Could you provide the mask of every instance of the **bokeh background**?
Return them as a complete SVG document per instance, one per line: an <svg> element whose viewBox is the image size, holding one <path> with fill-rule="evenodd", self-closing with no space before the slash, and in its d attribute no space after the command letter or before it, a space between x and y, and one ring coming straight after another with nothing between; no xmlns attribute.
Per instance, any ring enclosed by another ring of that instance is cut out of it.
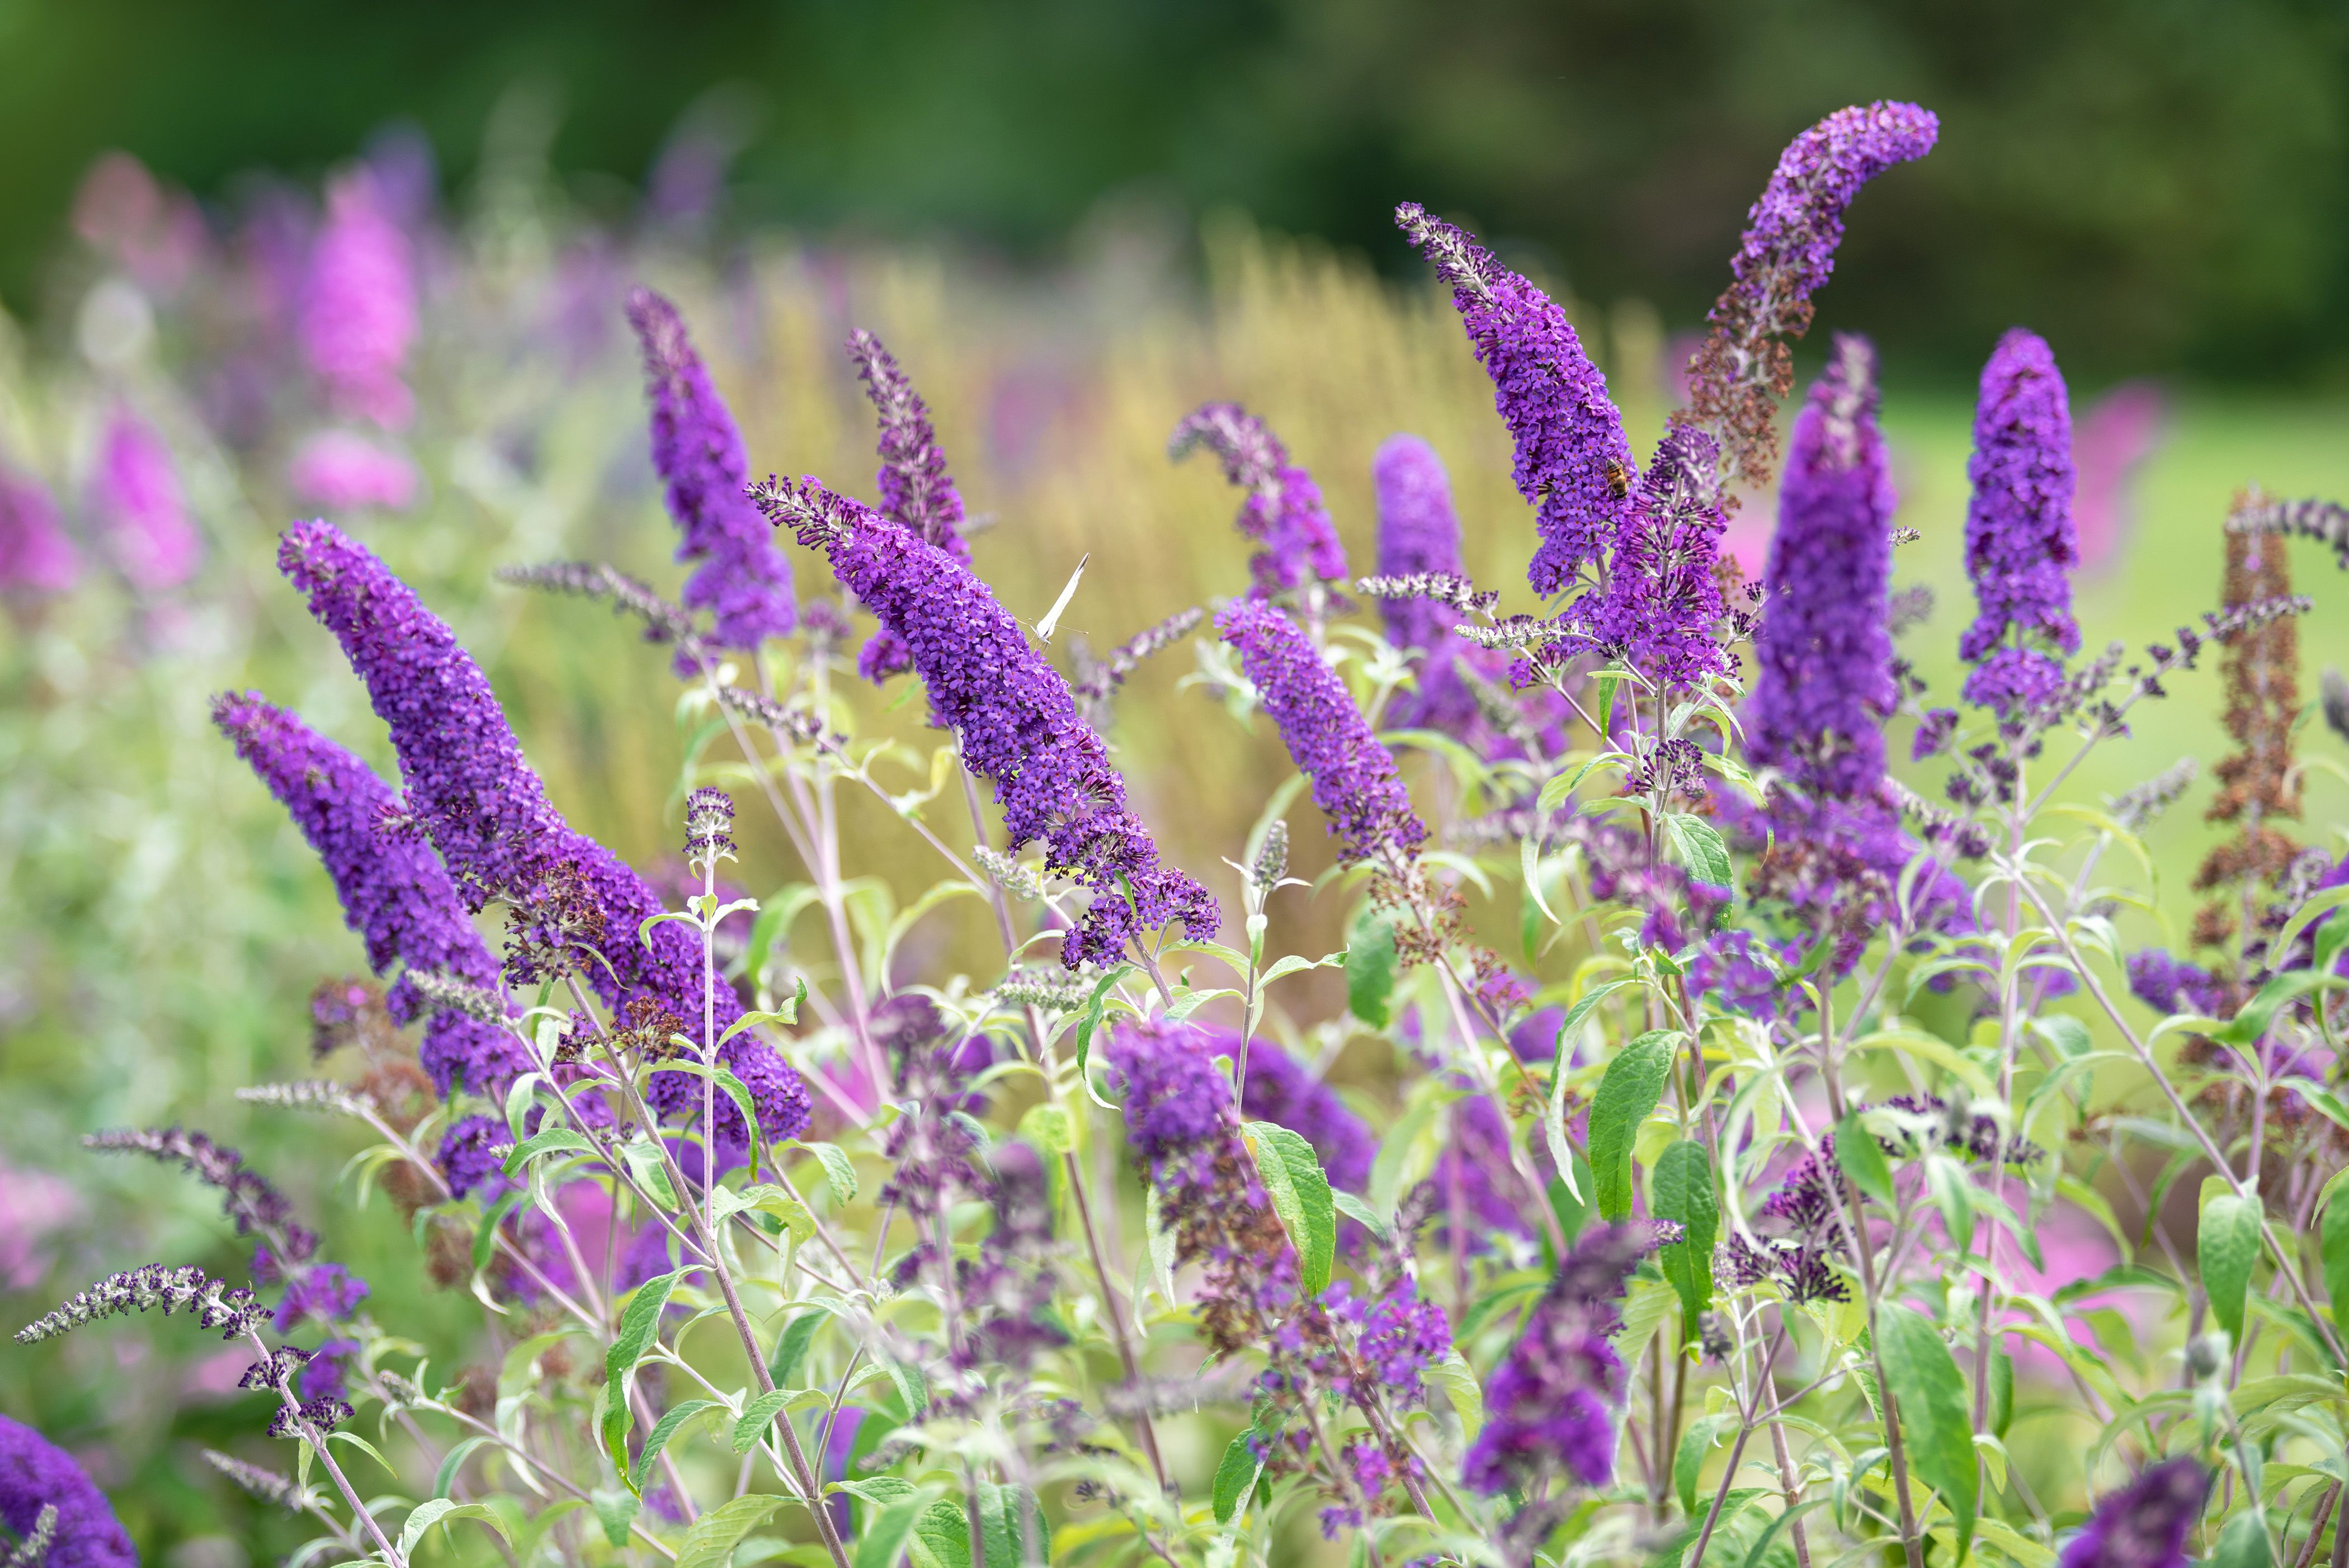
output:
<svg viewBox="0 0 2349 1568"><path fill-rule="evenodd" d="M1902 651L1951 691L1972 377L2001 329L2025 322L2050 338L2072 379L2083 480L2081 616L2089 645L2160 639L2215 601L2221 516L2237 488L2349 495L2349 12L2319 1L1922 5L1344 0L500 5L0 0L0 466L52 493L81 567L69 590L9 593L0 644L0 1315L21 1322L90 1276L153 1257L237 1270L242 1252L201 1191L160 1169L103 1164L77 1145L92 1128L187 1120L245 1149L377 1289L372 1307L448 1365L481 1355L471 1301L430 1291L398 1221L344 1176L346 1130L250 1112L233 1088L306 1071L309 988L362 964L309 851L205 721L212 692L254 686L389 769L361 691L271 567L276 530L309 512L288 460L335 419L291 345L289 317L330 183L366 172L398 225L419 300L411 421L368 436L409 467L406 501L336 511L447 615L491 669L533 756L573 820L651 869L671 855L682 737L666 658L599 608L498 587L495 565L558 556L602 559L675 587L621 291L643 279L677 297L748 435L753 463L871 493L870 418L838 346L852 325L880 332L928 397L973 512L979 568L1031 619L1092 553L1060 639L1104 646L1243 582L1232 494L1206 466L1167 464L1165 435L1201 399L1235 397L1267 417L1321 482L1358 567L1371 560L1370 453L1398 428L1429 438L1451 465L1478 576L1522 609L1530 528L1481 370L1388 216L1406 198L1473 223L1566 301L1642 441L1652 438L1752 199L1789 136L1843 103L1903 96L1942 115L1940 149L1865 192L1800 365L1807 376L1832 329L1868 332L1882 349L1907 545L1899 575L1941 596ZM0 1403L87 1456L152 1563L228 1568L281 1554L289 1539L195 1462L199 1445L249 1446L254 1417L227 1363L176 1324L139 1324L0 1355ZM1276 741L1180 682L1194 656L1178 647L1130 683L1112 737L1142 810L1179 862L1212 874L1289 770ZM106 521L100 447L125 413L160 434L198 554L183 581L141 586ZM2071 794L2085 804L2222 743L2207 669L2080 772ZM2207 785L2152 835L2158 913L2126 914L2132 942L2181 935ZM861 801L849 816L852 863L910 902L936 874L886 809ZM2349 587L2307 552L2304 696L2349 653ZM2340 742L2310 725L2307 839L2337 849L2349 808ZM988 944L948 911L919 927L908 963L991 977ZM903 740L891 787L924 782L932 739L895 690L868 704L867 732ZM1337 903L1294 896L1275 941L1316 954L1341 942ZM741 880L762 896L799 878L778 836L750 829ZM1772 511L1747 497L1733 542L1758 567ZM1300 980L1294 1027L1342 1009ZM1297 816L1301 860L1327 863L1318 825Z"/></svg>

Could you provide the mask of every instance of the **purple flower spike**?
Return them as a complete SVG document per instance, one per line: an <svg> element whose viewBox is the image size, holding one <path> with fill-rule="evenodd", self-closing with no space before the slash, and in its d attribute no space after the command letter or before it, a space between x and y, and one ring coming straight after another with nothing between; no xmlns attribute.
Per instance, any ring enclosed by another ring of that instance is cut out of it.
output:
<svg viewBox="0 0 2349 1568"><path fill-rule="evenodd" d="M379 560L323 521L289 529L280 542L279 567L308 597L311 613L336 635L388 728L407 789L405 804L431 840L460 895L474 908L502 898L531 914L558 907L579 924L603 961L586 961L584 974L608 1005L645 995L681 1018L699 1019L705 1010L699 943L676 922L663 923L640 940L642 923L663 909L650 887L610 851L570 828L527 763L486 677L450 631ZM797 1135L812 1109L805 1087L765 1043L745 1031L721 1047L719 1058L751 1088L763 1135L771 1139ZM656 1072L649 1080L652 1103L660 1111L691 1111L700 1104L699 1079L677 1072ZM719 1098L718 1139L741 1146L747 1131L730 1098ZM509 979L532 984L543 973L527 951L517 951L508 963ZM716 987L716 1024L721 1031L741 1013L730 985Z"/></svg>
<svg viewBox="0 0 2349 1568"><path fill-rule="evenodd" d="M1251 559L1252 593L1258 597L1299 590L1311 578L1336 583L1347 577L1346 557L1317 485L1307 469L1293 463L1286 448L1260 418L1228 402L1206 404L1180 422L1169 441L1169 456L1178 460L1202 447L1219 457L1227 480L1248 493L1237 521L1239 530L1263 545Z"/></svg>
<svg viewBox="0 0 2349 1568"><path fill-rule="evenodd" d="M1595 604L1582 601L1576 639L1628 662L1664 686L1687 686L1728 670L1728 662L1716 634L1723 612L1715 569L1723 523L1714 471L1718 450L1712 437L1689 426L1668 428L1618 535L1606 591Z"/></svg>
<svg viewBox="0 0 2349 1568"><path fill-rule="evenodd" d="M1343 684L1299 628L1277 608L1259 599L1238 599L1228 603L1216 618L1219 633L1239 653L1244 672L1257 689L1298 766L1311 777L1314 798L1349 861L1385 857L1412 858L1426 832L1413 810L1392 756L1380 743Z"/></svg>
<svg viewBox="0 0 2349 1568"><path fill-rule="evenodd" d="M642 345L652 415L650 423L653 466L667 485L667 504L682 534L677 560L703 562L688 580L682 597L687 608L709 610L714 615L713 641L720 646L754 650L763 638L791 634L798 621L790 564L747 497L748 466L740 433L715 388L676 308L663 296L640 287L630 290L625 308Z"/></svg>
<svg viewBox="0 0 2349 1568"><path fill-rule="evenodd" d="M1968 701L2008 714L2053 697L2064 680L2063 662L2050 652L2076 653L2080 635L2071 612L2069 574L2079 560L2072 508L2075 480L2066 388L2051 350L2038 335L2018 327L2003 335L1982 373L1969 476L1974 489L1967 520L1967 562L1980 612L1961 640L1960 655L1978 665L1962 690Z"/></svg>
<svg viewBox="0 0 2349 1568"><path fill-rule="evenodd" d="M212 720L292 816L333 880L349 927L362 935L370 969L386 975L397 961L409 967L385 995L386 1008L402 1024L433 1011L416 987L412 971L435 972L494 993L500 982L499 965L481 940L454 885L430 847L388 832L386 820L398 799L367 766L348 751L312 731L296 717L251 694L221 696L213 701ZM533 1065L520 1041L496 1025L448 1009L431 1016L420 1051L420 1061L444 1098L457 1080L477 1092L494 1093Z"/></svg>
<svg viewBox="0 0 2349 1568"><path fill-rule="evenodd" d="M1796 418L1766 571L1767 597L1754 645L1758 674L1745 717L1749 757L1757 764L1780 769L1808 793L1849 799L1873 796L1884 775L1883 718L1896 704L1888 615L1895 499L1877 412L1873 352L1864 339L1838 335L1833 357Z"/></svg>
<svg viewBox="0 0 2349 1568"><path fill-rule="evenodd" d="M1385 577L1407 577L1423 573L1463 575L1460 523L1454 505L1447 471L1433 449L1417 436L1398 433L1381 443L1373 458L1372 471L1377 507L1377 573ZM1450 634L1460 614L1453 607L1430 597L1382 599L1379 606L1388 639L1399 647L1430 651L1456 643Z"/></svg>
<svg viewBox="0 0 2349 1568"><path fill-rule="evenodd" d="M46 595L67 593L78 580L81 569L78 553L61 525L58 506L47 487L29 476L0 469L0 593Z"/></svg>
<svg viewBox="0 0 2349 1568"><path fill-rule="evenodd" d="M1541 542L1528 567L1529 583L1541 594L1558 593L1604 554L1627 514L1636 468L1603 375L1591 363L1561 308L1526 280L1504 267L1467 232L1433 217L1414 202L1397 208L1397 224L1448 284L1475 353L1495 385L1496 407L1515 442L1514 480L1523 498L1537 508L1537 528Z"/></svg>
<svg viewBox="0 0 2349 1568"><path fill-rule="evenodd" d="M337 409L394 429L404 428L414 415L413 397L402 378L404 364L419 328L416 290L409 242L388 212L374 171L361 168L336 180L329 189L326 219L313 249L302 293L299 324L305 356Z"/></svg>
<svg viewBox="0 0 2349 1568"><path fill-rule="evenodd" d="M2127 1486L2105 1497L2083 1530L2063 1551L2058 1568L2186 1568L2188 1536L2202 1511L2209 1488L2209 1471L2194 1458L2181 1457L2148 1466Z"/></svg>
<svg viewBox="0 0 2349 1568"><path fill-rule="evenodd" d="M95 485L94 506L118 564L134 588L152 593L179 586L193 575L202 554L202 542L189 513L169 447L158 432L127 409L118 409L106 427Z"/></svg>
<svg viewBox="0 0 2349 1568"><path fill-rule="evenodd" d="M398 451L382 447L352 431L325 430L305 440L288 462L288 487L299 501L339 512L368 509L404 511L415 503L421 484L414 465Z"/></svg>
<svg viewBox="0 0 2349 1568"><path fill-rule="evenodd" d="M0 1415L0 1519L20 1541L30 1535L45 1505L56 1508L57 1516L47 1558L47 1568L138 1568L138 1555L104 1495L73 1459L30 1427Z"/></svg>
<svg viewBox="0 0 2349 1568"><path fill-rule="evenodd" d="M1812 319L1811 295L1830 278L1847 207L1864 185L1889 168L1926 156L1939 138L1937 117L1913 104L1884 101L1836 111L1800 135L1785 149L1764 191L1749 212L1748 225L1732 265L1733 281L1707 315L1711 330L1688 364L1691 407L1682 418L1713 431L1723 445L1723 471L1761 486L1768 481L1775 458L1775 411L1793 383L1791 352L1785 340L1802 335Z"/></svg>
<svg viewBox="0 0 2349 1568"><path fill-rule="evenodd" d="M968 566L972 559L961 531L965 509L937 442L927 406L914 389L909 378L876 336L860 328L851 333L846 348L878 416L881 467L876 477L883 515ZM911 652L896 634L885 626L859 651L859 676L875 683L912 668Z"/></svg>
<svg viewBox="0 0 2349 1568"><path fill-rule="evenodd" d="M1651 1226L1630 1223L1599 1226L1571 1250L1485 1393L1486 1425L1463 1460L1464 1483L1486 1496L1526 1486L1546 1477L1598 1488L1612 1478L1617 1439L1616 1418L1626 1391L1626 1370L1607 1338L1620 1324L1619 1306L1629 1274L1659 1239Z"/></svg>
<svg viewBox="0 0 2349 1568"><path fill-rule="evenodd" d="M827 552L837 579L905 642L939 720L957 732L966 766L995 785L1013 851L1040 839L1050 872L1075 878L1092 890L1092 904L1061 946L1064 965L1110 962L1141 931L1180 922L1193 937L1206 938L1217 928L1216 905L1203 887L1183 872L1161 866L1155 846L1126 802L1125 787L1099 735L1080 717L1066 683L1030 645L1017 621L998 603L985 583L947 552L808 477L791 487L771 480L759 489L759 502L778 526L791 526L802 544Z"/></svg>

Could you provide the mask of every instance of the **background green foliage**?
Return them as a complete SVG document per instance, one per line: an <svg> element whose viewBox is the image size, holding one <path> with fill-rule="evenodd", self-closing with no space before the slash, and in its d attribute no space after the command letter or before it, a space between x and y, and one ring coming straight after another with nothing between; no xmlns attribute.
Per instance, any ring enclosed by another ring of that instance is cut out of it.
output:
<svg viewBox="0 0 2349 1568"><path fill-rule="evenodd" d="M2030 321L2077 372L2100 377L2182 370L2263 382L2349 373L2349 11L2326 0L1922 0L1894 5L1866 0L1119 0L702 1L688 7L595 0L324 6L294 0L12 0L0 5L0 295L22 309L83 167L118 145L204 193L258 164L315 172L393 115L417 119L461 182L502 101L507 138L552 137L553 160L593 206L621 208L680 116L742 147L738 219L895 235L957 232L1031 255L1052 253L1091 214L1139 205L1183 218L1234 204L1278 230L1322 234L1406 270L1385 215L1403 198L1457 213L1549 259L1587 294L1651 296L1677 322L1700 313L1777 148L1829 107L1888 96L1924 102L1943 117L1942 147L1917 173L1868 196L1841 262L1840 308L1883 339L1895 366L1965 374L1997 329Z"/></svg>

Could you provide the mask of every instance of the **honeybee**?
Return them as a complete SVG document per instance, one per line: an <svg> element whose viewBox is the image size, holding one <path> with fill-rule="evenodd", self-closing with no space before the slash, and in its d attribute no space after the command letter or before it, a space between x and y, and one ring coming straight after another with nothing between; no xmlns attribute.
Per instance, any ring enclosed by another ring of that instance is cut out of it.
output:
<svg viewBox="0 0 2349 1568"><path fill-rule="evenodd" d="M1605 478L1612 496L1619 500L1627 498L1630 492L1631 478L1630 470L1619 461L1610 458L1605 463Z"/></svg>

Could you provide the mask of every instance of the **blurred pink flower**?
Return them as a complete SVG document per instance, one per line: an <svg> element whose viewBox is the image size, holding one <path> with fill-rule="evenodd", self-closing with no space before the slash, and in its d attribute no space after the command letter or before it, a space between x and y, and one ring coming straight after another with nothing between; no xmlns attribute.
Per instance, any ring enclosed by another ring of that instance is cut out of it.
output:
<svg viewBox="0 0 2349 1568"><path fill-rule="evenodd" d="M0 1286L21 1292L39 1285L56 1259L51 1239L77 1227L82 1217L80 1201L69 1184L48 1174L0 1165Z"/></svg>
<svg viewBox="0 0 2349 1568"><path fill-rule="evenodd" d="M187 509L171 451L160 434L127 408L119 408L110 418L104 434L94 486L93 505L117 563L134 587L151 593L176 587L192 575L201 559L203 544Z"/></svg>
<svg viewBox="0 0 2349 1568"><path fill-rule="evenodd" d="M105 154L88 171L77 193L72 212L73 228L83 240L149 291L171 294L188 279L202 259L209 239L201 211L184 191L166 191L137 158L120 151Z"/></svg>
<svg viewBox="0 0 2349 1568"><path fill-rule="evenodd" d="M420 485L414 465L402 454L347 430L327 430L312 435L302 443L289 463L288 480L295 497L305 505L335 512L371 508L399 511L413 506Z"/></svg>
<svg viewBox="0 0 2349 1568"><path fill-rule="evenodd" d="M2141 380L2120 384L2095 401L2075 422L2072 448L2078 480L2074 512L2082 570L2094 571L2116 559L2134 521L2134 486L2138 470L2158 448L2167 421L2168 398L2158 384Z"/></svg>
<svg viewBox="0 0 2349 1568"><path fill-rule="evenodd" d="M76 583L81 572L78 553L61 526L57 506L47 489L33 477L0 469L0 593L46 594L65 593Z"/></svg>
<svg viewBox="0 0 2349 1568"><path fill-rule="evenodd" d="M329 188L326 217L311 253L300 309L300 331L306 357L337 408L391 428L404 428L413 415L413 397L401 375L418 328L413 264L408 238L388 215L373 170L362 167L338 177Z"/></svg>

